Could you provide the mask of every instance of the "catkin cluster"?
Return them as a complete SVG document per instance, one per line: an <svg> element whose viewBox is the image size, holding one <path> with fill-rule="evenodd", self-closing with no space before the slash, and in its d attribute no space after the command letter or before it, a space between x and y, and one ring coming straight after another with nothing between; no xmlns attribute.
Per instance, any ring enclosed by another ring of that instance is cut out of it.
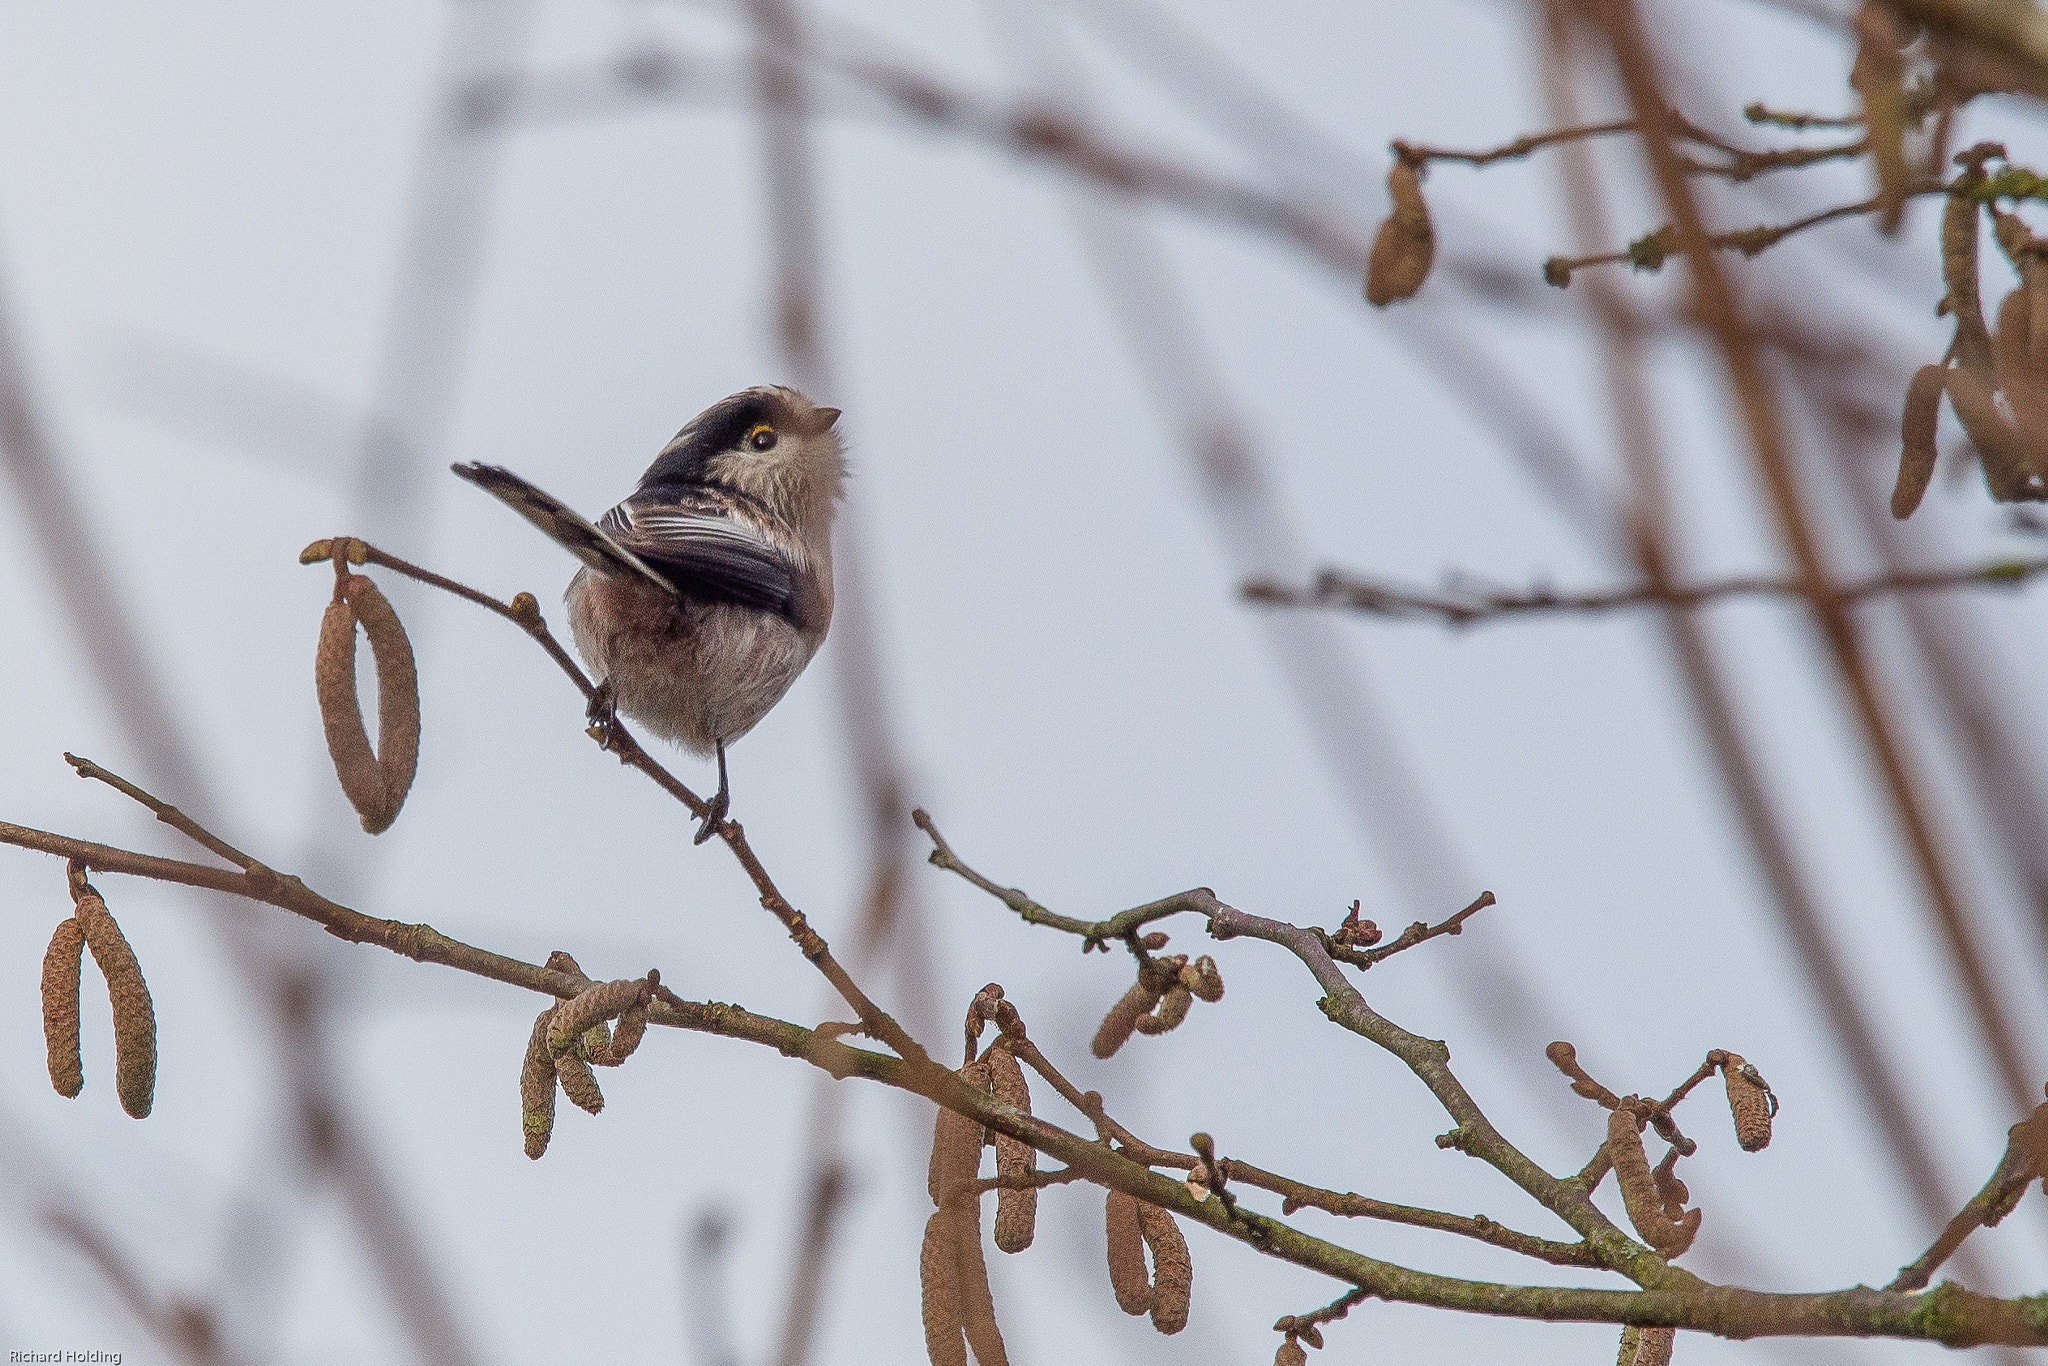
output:
<svg viewBox="0 0 2048 1366"><path fill-rule="evenodd" d="M1168 957L1143 959L1133 986L1109 1009L1090 1045L1094 1056L1104 1060L1114 1055L1135 1032L1151 1035L1164 1034L1179 1026L1186 1019L1195 998L1212 1003L1222 1000L1224 984L1214 959L1205 955L1190 962L1185 954ZM1156 934L1148 939L1148 947L1160 947L1166 942L1163 935Z"/></svg>
<svg viewBox="0 0 2048 1366"><path fill-rule="evenodd" d="M139 1120L151 1113L157 1064L156 1027L152 1001L135 954L97 890L86 880L86 868L74 861L67 877L75 911L54 931L43 962L41 993L48 1068L53 1086L63 1097L74 1098L83 1090L83 1073L80 1046L80 998L83 950L89 949L106 982L113 1016L117 1096L125 1112Z"/></svg>
<svg viewBox="0 0 2048 1366"><path fill-rule="evenodd" d="M1155 1328L1163 1334L1176 1334L1186 1326L1191 1298L1192 1263L1186 1242L1170 1212L1114 1189L1106 1196L1105 1219L1108 1265L1113 1292L1121 1310L1134 1316L1149 1313ZM1149 1249L1153 1265L1148 1273L1145 1254Z"/></svg>
<svg viewBox="0 0 2048 1366"><path fill-rule="evenodd" d="M1931 479L1937 458L1935 439L1940 400L1944 393L1977 454L1989 494L1998 502L2048 500L2048 243L2035 236L2016 215L1997 207L1998 186L1984 164L2003 157L2003 148L1981 143L1956 158L1966 168L1951 184L1941 232L1942 268L1947 291L1941 310L1954 318L1956 334L1942 362L1921 367L1908 384L1902 418L1902 457L1890 507L1895 517L1905 519L1917 508ZM1984 211L1992 217L1995 239L2020 281L1998 308L1995 330L1986 323L1979 283L1979 228Z"/></svg>
<svg viewBox="0 0 2048 1366"><path fill-rule="evenodd" d="M361 554L361 542L345 539L315 543L301 554L302 563L332 556L338 567L334 596L323 616L316 654L316 691L327 744L341 785L367 833L378 834L391 827L403 805L416 772L420 743L421 713L414 655L403 627L388 600L369 578L346 571L346 563ZM356 680L356 632L359 625L370 643L377 676L379 737L373 753L360 706Z"/></svg>
<svg viewBox="0 0 2048 1366"><path fill-rule="evenodd" d="M970 1347L978 1366L1007 1366L1007 1355L996 1319L981 1243L980 1202L972 1187L979 1174L981 1152L987 1137L981 1123L942 1106L936 1119L927 1188L936 1208L926 1227L920 1258L923 1324L931 1366L966 1366ZM984 1060L966 1063L956 1074L969 1087L988 1093L994 1088L989 1062Z"/></svg>
<svg viewBox="0 0 2048 1366"><path fill-rule="evenodd" d="M577 1106L594 1115L601 1111L605 1102L591 1067L619 1067L637 1048L646 1030L648 1008L661 977L652 969L645 978L594 983L575 996L547 1008L535 1020L522 1063L520 1082L522 1125L526 1155L537 1160L545 1153L552 1134L557 1086ZM549 955L545 965L553 971L584 975L572 956L559 950Z"/></svg>

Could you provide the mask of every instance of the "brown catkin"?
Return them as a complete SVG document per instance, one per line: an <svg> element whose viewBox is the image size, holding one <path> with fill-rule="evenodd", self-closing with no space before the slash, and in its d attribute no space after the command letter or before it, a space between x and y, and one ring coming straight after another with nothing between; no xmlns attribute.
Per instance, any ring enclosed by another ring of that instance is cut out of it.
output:
<svg viewBox="0 0 2048 1366"><path fill-rule="evenodd" d="M390 825L383 774L371 749L360 708L355 676L355 613L346 601L331 602L323 616L316 656L316 693L327 744L342 788L366 831L379 832Z"/></svg>
<svg viewBox="0 0 2048 1366"><path fill-rule="evenodd" d="M994 1226L994 1241L999 1250L1013 1255L1030 1247L1035 1235L1035 1217L1038 1193L1036 1189L1003 1187L997 1191L997 1211ZM1027 1114L1032 1112L1027 1080L1011 1049L998 1044L988 1055L988 1068L995 1099ZM1029 1179L1036 1171L1036 1151L1032 1146L998 1132L994 1134L997 1174L1011 1180Z"/></svg>
<svg viewBox="0 0 2048 1366"><path fill-rule="evenodd" d="M555 1056L556 1075L563 1092L572 1102L592 1115L600 1113L604 1105L604 1098L588 1062L579 1051L573 1049Z"/></svg>
<svg viewBox="0 0 2048 1366"><path fill-rule="evenodd" d="M1188 1320L1192 1281L1192 1265L1188 1247L1172 1213L1140 1201L1138 1215L1142 1235L1152 1254L1153 1268L1153 1302L1150 1315L1155 1329L1162 1334L1171 1335L1184 1330Z"/></svg>
<svg viewBox="0 0 2048 1366"><path fill-rule="evenodd" d="M1848 81L1861 98L1866 144L1878 178L1878 229L1886 236L1896 235L1910 188L1910 173L1904 145L1908 111L1901 85L1904 67L1896 40L1901 26L1880 4L1864 4L1854 21L1860 40Z"/></svg>
<svg viewBox="0 0 2048 1366"><path fill-rule="evenodd" d="M76 900L76 913L84 939L107 982L114 1026L117 1091L122 1108L133 1118L144 1119L151 1112L157 1063L156 1029L152 1002L135 954L97 892L87 884Z"/></svg>
<svg viewBox="0 0 2048 1366"><path fill-rule="evenodd" d="M1108 1011L1093 1039L1090 1051L1099 1059L1107 1059L1113 1056L1128 1040L1139 1018L1149 1013L1160 1001L1161 989L1147 983L1143 975Z"/></svg>
<svg viewBox="0 0 2048 1366"><path fill-rule="evenodd" d="M377 757L385 798L381 824L368 832L376 834L389 827L402 808L417 769L421 728L421 715L416 666L410 642L394 609L372 580L360 575L349 575L342 589L371 646L378 684L379 730Z"/></svg>
<svg viewBox="0 0 2048 1366"><path fill-rule="evenodd" d="M645 1035L647 1024L647 1004L643 1001L637 1001L620 1014L612 1034L610 1046L605 1062L610 1066L618 1066L634 1053Z"/></svg>
<svg viewBox="0 0 2048 1366"><path fill-rule="evenodd" d="M967 1366L967 1349L963 1333L958 1285L958 1272L953 1245L953 1224L945 1210L938 1210L928 1219L920 1256L923 1324L928 1355L932 1366Z"/></svg>
<svg viewBox="0 0 2048 1366"><path fill-rule="evenodd" d="M1690 1211L1685 1220L1676 1222L1666 1217L1637 1126L1636 1109L1628 1103L1610 1113L1606 1146L1629 1218L1644 1242L1667 1259L1681 1254L1692 1241L1692 1230L1697 1230L1699 1210Z"/></svg>
<svg viewBox="0 0 2048 1366"><path fill-rule="evenodd" d="M1138 1200L1126 1193L1112 1189L1107 1196L1105 1213L1108 1263L1112 1287L1119 1307L1128 1315L1146 1314L1153 1306L1154 1294L1146 1266Z"/></svg>
<svg viewBox="0 0 2048 1366"><path fill-rule="evenodd" d="M1218 967L1213 957L1205 955L1198 958L1190 968L1183 970L1181 982L1187 986L1195 997L1209 1003L1219 1002L1223 997L1225 989Z"/></svg>
<svg viewBox="0 0 2048 1366"><path fill-rule="evenodd" d="M1894 519L1904 520L1917 509L1931 480L1938 458L1936 437L1940 398L1945 389L1948 372L1947 366L1927 365L1917 370L1908 386L1901 421L1902 453L1900 468L1890 505Z"/></svg>
<svg viewBox="0 0 2048 1366"><path fill-rule="evenodd" d="M557 1007L552 1007L539 1013L533 1025L520 1076L521 1115L525 1152L530 1159L538 1160L547 1149L554 1125L557 1083L557 1070L547 1045L548 1028Z"/></svg>
<svg viewBox="0 0 2048 1366"><path fill-rule="evenodd" d="M1006 1350L996 1319L981 1241L980 1205L976 1202L939 1211L939 1216L951 1225L962 1330L979 1366L1008 1366Z"/></svg>
<svg viewBox="0 0 2048 1366"><path fill-rule="evenodd" d="M1184 986L1176 982L1164 994L1154 1014L1142 1015L1133 1022L1137 1031L1149 1035L1163 1034L1177 1028L1186 1018L1192 1002L1192 993Z"/></svg>
<svg viewBox="0 0 2048 1366"><path fill-rule="evenodd" d="M974 1180L978 1175L984 1136L983 1127L977 1120L941 1106L935 1123L933 1144L928 1170L928 1193L935 1205L943 1205L949 1190L960 1183ZM989 1089L988 1067L984 1062L963 1065L955 1074L969 1086L984 1091Z"/></svg>
<svg viewBox="0 0 2048 1366"><path fill-rule="evenodd" d="M1287 1337L1277 1351L1274 1360L1274 1366L1306 1366L1307 1358L1306 1349L1293 1337Z"/></svg>
<svg viewBox="0 0 2048 1366"><path fill-rule="evenodd" d="M84 939L81 924L74 916L60 923L51 937L43 963L41 987L43 1021L50 1079L56 1092L73 1099L82 1091L83 1081L80 1047L80 987Z"/></svg>
<svg viewBox="0 0 2048 1366"><path fill-rule="evenodd" d="M1941 234L1943 273L1950 307L1957 324L1956 351L1960 365L1973 376L1989 377L1993 368L1989 338L1982 312L1978 267L1979 209L1972 192L1984 179L1980 169L1970 169L1956 179L1945 208Z"/></svg>
<svg viewBox="0 0 2048 1366"><path fill-rule="evenodd" d="M557 1007L550 1025L547 1042L551 1054L559 1055L572 1049L585 1034L639 1002L644 994L644 983L638 979L623 979L593 985Z"/></svg>
<svg viewBox="0 0 2048 1366"><path fill-rule="evenodd" d="M1722 1068L1728 1101L1738 1142L1745 1151L1756 1152L1768 1146L1772 1136L1773 1096L1759 1073L1739 1055L1730 1053Z"/></svg>
<svg viewBox="0 0 2048 1366"><path fill-rule="evenodd" d="M1372 248L1365 285L1366 298L1377 308L1414 296L1426 279L1433 261L1435 237L1428 209L1420 189L1420 175L1416 167L1399 159L1389 171L1387 186L1393 210L1379 229Z"/></svg>

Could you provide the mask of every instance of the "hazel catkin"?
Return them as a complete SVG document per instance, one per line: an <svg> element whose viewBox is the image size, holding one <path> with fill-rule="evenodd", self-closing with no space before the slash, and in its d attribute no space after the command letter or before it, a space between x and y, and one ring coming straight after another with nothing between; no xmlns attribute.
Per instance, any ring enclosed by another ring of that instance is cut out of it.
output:
<svg viewBox="0 0 2048 1366"><path fill-rule="evenodd" d="M967 1366L967 1349L963 1333L952 1230L945 1210L937 1210L928 1221L921 1250L920 1263L922 1319L928 1356L932 1366Z"/></svg>
<svg viewBox="0 0 2048 1366"><path fill-rule="evenodd" d="M578 1048L573 1048L554 1057L556 1076L563 1092L578 1107L593 1115L600 1114L604 1105L604 1097L587 1060Z"/></svg>
<svg viewBox="0 0 2048 1366"><path fill-rule="evenodd" d="M81 879L74 909L86 944L106 980L113 1017L117 1091L123 1110L135 1119L146 1118L151 1111L157 1063L156 1029L152 1002L136 956L97 891Z"/></svg>
<svg viewBox="0 0 2048 1366"><path fill-rule="evenodd" d="M996 1318L981 1240L980 1204L977 1199L938 1211L936 1217L949 1225L954 1258L961 1328L979 1366L1007 1366L1006 1350Z"/></svg>
<svg viewBox="0 0 2048 1366"><path fill-rule="evenodd" d="M950 1192L960 1183L974 1180L978 1174L984 1137L983 1127L977 1120L941 1106L935 1124L932 1150L928 1170L928 1193L934 1204L943 1207ZM985 1062L973 1062L961 1067L955 1074L969 1086L984 1091L989 1089L989 1073Z"/></svg>
<svg viewBox="0 0 2048 1366"><path fill-rule="evenodd" d="M55 1091L66 1098L74 1098L82 1091L83 1081L80 1047L80 991L84 937L80 922L73 916L62 921L54 931L43 962L41 986L42 1009L49 1075Z"/></svg>
<svg viewBox="0 0 2048 1366"><path fill-rule="evenodd" d="M1645 1153L1638 1125L1637 1105L1626 1102L1609 1114L1606 1148L1631 1223L1645 1243L1666 1259L1677 1257L1689 1247L1700 1223L1701 1210L1689 1210L1681 1220L1667 1217Z"/></svg>
<svg viewBox="0 0 2048 1366"><path fill-rule="evenodd" d="M1948 367L1939 365L1926 365L1917 370L1908 386L1901 421L1902 453L1899 473L1890 504L1894 519L1905 520L1917 509L1931 480L1938 458L1936 436L1940 398L1946 387Z"/></svg>
<svg viewBox="0 0 2048 1366"><path fill-rule="evenodd" d="M1181 983L1189 989L1194 997L1208 1003L1217 1003L1223 998L1225 987L1218 967L1213 957L1205 955L1198 958L1189 967L1183 968L1180 977Z"/></svg>
<svg viewBox="0 0 2048 1366"><path fill-rule="evenodd" d="M385 795L382 828L388 828L402 808L417 770L421 729L421 716L416 664L407 635L394 609L375 583L366 577L350 574L343 586L344 594L371 646L378 687L379 732L377 759Z"/></svg>
<svg viewBox="0 0 2048 1366"><path fill-rule="evenodd" d="M1392 205L1390 216L1380 226L1371 251L1365 285L1366 298L1377 308L1414 296L1426 279L1433 261L1435 241L1432 221L1420 188L1420 172L1406 160L1398 160L1388 173L1387 186Z"/></svg>
<svg viewBox="0 0 2048 1366"><path fill-rule="evenodd" d="M1113 1292L1120 1308L1128 1315L1143 1315L1152 1309L1154 1296L1144 1257L1144 1244L1138 1200L1123 1191L1111 1190L1107 1196L1105 1210L1108 1264Z"/></svg>
<svg viewBox="0 0 2048 1366"><path fill-rule="evenodd" d="M389 826L384 778L370 745L361 712L355 677L355 612L345 600L335 600L324 610L316 655L316 694L327 745L341 786L366 831L376 834Z"/></svg>
<svg viewBox="0 0 2048 1366"><path fill-rule="evenodd" d="M1166 1210L1141 1201L1137 1210L1141 1233L1152 1254L1153 1276L1151 1317L1155 1330L1165 1335L1178 1334L1187 1324L1191 1297L1192 1269L1189 1249L1173 1215Z"/></svg>
<svg viewBox="0 0 2048 1366"><path fill-rule="evenodd" d="M1772 1133L1772 1121L1777 1108L1776 1098L1755 1068L1739 1055L1729 1053L1722 1067L1725 1087L1738 1143L1747 1152L1757 1152L1768 1146Z"/></svg>
<svg viewBox="0 0 2048 1366"><path fill-rule="evenodd" d="M1149 1035L1158 1035L1172 1031L1185 1021L1191 1007L1192 993L1177 981L1167 989L1153 1014L1141 1015L1134 1023L1136 1031Z"/></svg>
<svg viewBox="0 0 2048 1366"><path fill-rule="evenodd" d="M1109 1059L1128 1041L1140 1017L1147 1015L1159 1004L1162 993L1160 988L1149 983L1141 972L1140 977L1108 1011L1092 1040L1091 1051L1098 1059Z"/></svg>
<svg viewBox="0 0 2048 1366"><path fill-rule="evenodd" d="M520 1076L521 1114L525 1153L531 1159L538 1160L545 1152L551 1137L555 1114L557 1071L552 1055L548 1051L548 1029L557 1007L551 1006L538 1015L533 1025Z"/></svg>
<svg viewBox="0 0 2048 1366"><path fill-rule="evenodd" d="M1273 1366L1306 1366L1307 1353L1298 1340L1290 1336L1286 1338L1276 1352Z"/></svg>
<svg viewBox="0 0 2048 1366"><path fill-rule="evenodd" d="M1035 1220L1038 1192L1034 1187L999 1187L993 1240L1000 1251L1012 1254L1028 1249L1035 1237ZM1027 1114L1032 1113L1028 1082L1011 1049L999 1044L988 1053L987 1064L995 1099ZM997 1175L1008 1180L1029 1179L1036 1171L1036 1149L999 1131L994 1133Z"/></svg>

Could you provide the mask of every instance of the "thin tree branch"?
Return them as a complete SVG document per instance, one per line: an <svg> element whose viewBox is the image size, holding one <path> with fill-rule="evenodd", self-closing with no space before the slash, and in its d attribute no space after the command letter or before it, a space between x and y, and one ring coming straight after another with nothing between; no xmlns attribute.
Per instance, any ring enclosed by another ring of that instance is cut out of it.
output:
<svg viewBox="0 0 2048 1366"><path fill-rule="evenodd" d="M1257 579L1243 586L1244 599L1264 605L1299 608L1332 607L1395 620L1434 620L1455 627L1517 618L1600 614L1649 605L1686 611L1733 598L1767 598L1810 602L1814 589L1802 579L1765 575L1744 575L1692 585L1647 582L1624 588L1564 594L1546 587L1515 591L1476 583L1463 575L1454 576L1443 592L1433 593L1326 569L1306 588ZM2004 588L2023 586L2048 571L2048 557L1950 569L1894 570L1841 585L1824 585L1820 592L1827 600L1847 606L1890 596L1983 587Z"/></svg>
<svg viewBox="0 0 2048 1366"><path fill-rule="evenodd" d="M2048 1176L2048 1105L2043 1105L2009 1131L2008 1145L1996 1169L1978 1193L1952 1219L1929 1249L1905 1268L1886 1289L1893 1292L1919 1291L1977 1227L1994 1227L2011 1211L2032 1181Z"/></svg>

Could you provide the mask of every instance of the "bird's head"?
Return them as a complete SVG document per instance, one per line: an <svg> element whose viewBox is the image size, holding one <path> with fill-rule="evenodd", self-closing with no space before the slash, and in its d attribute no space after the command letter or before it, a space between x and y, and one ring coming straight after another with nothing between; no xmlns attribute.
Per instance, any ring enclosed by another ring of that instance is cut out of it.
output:
<svg viewBox="0 0 2048 1366"><path fill-rule="evenodd" d="M781 386L762 386L742 391L716 403L685 425L662 451L641 480L640 488L718 484L757 500L799 527L827 525L842 488L845 466L842 442L834 429L840 410L816 405L795 389Z"/></svg>

